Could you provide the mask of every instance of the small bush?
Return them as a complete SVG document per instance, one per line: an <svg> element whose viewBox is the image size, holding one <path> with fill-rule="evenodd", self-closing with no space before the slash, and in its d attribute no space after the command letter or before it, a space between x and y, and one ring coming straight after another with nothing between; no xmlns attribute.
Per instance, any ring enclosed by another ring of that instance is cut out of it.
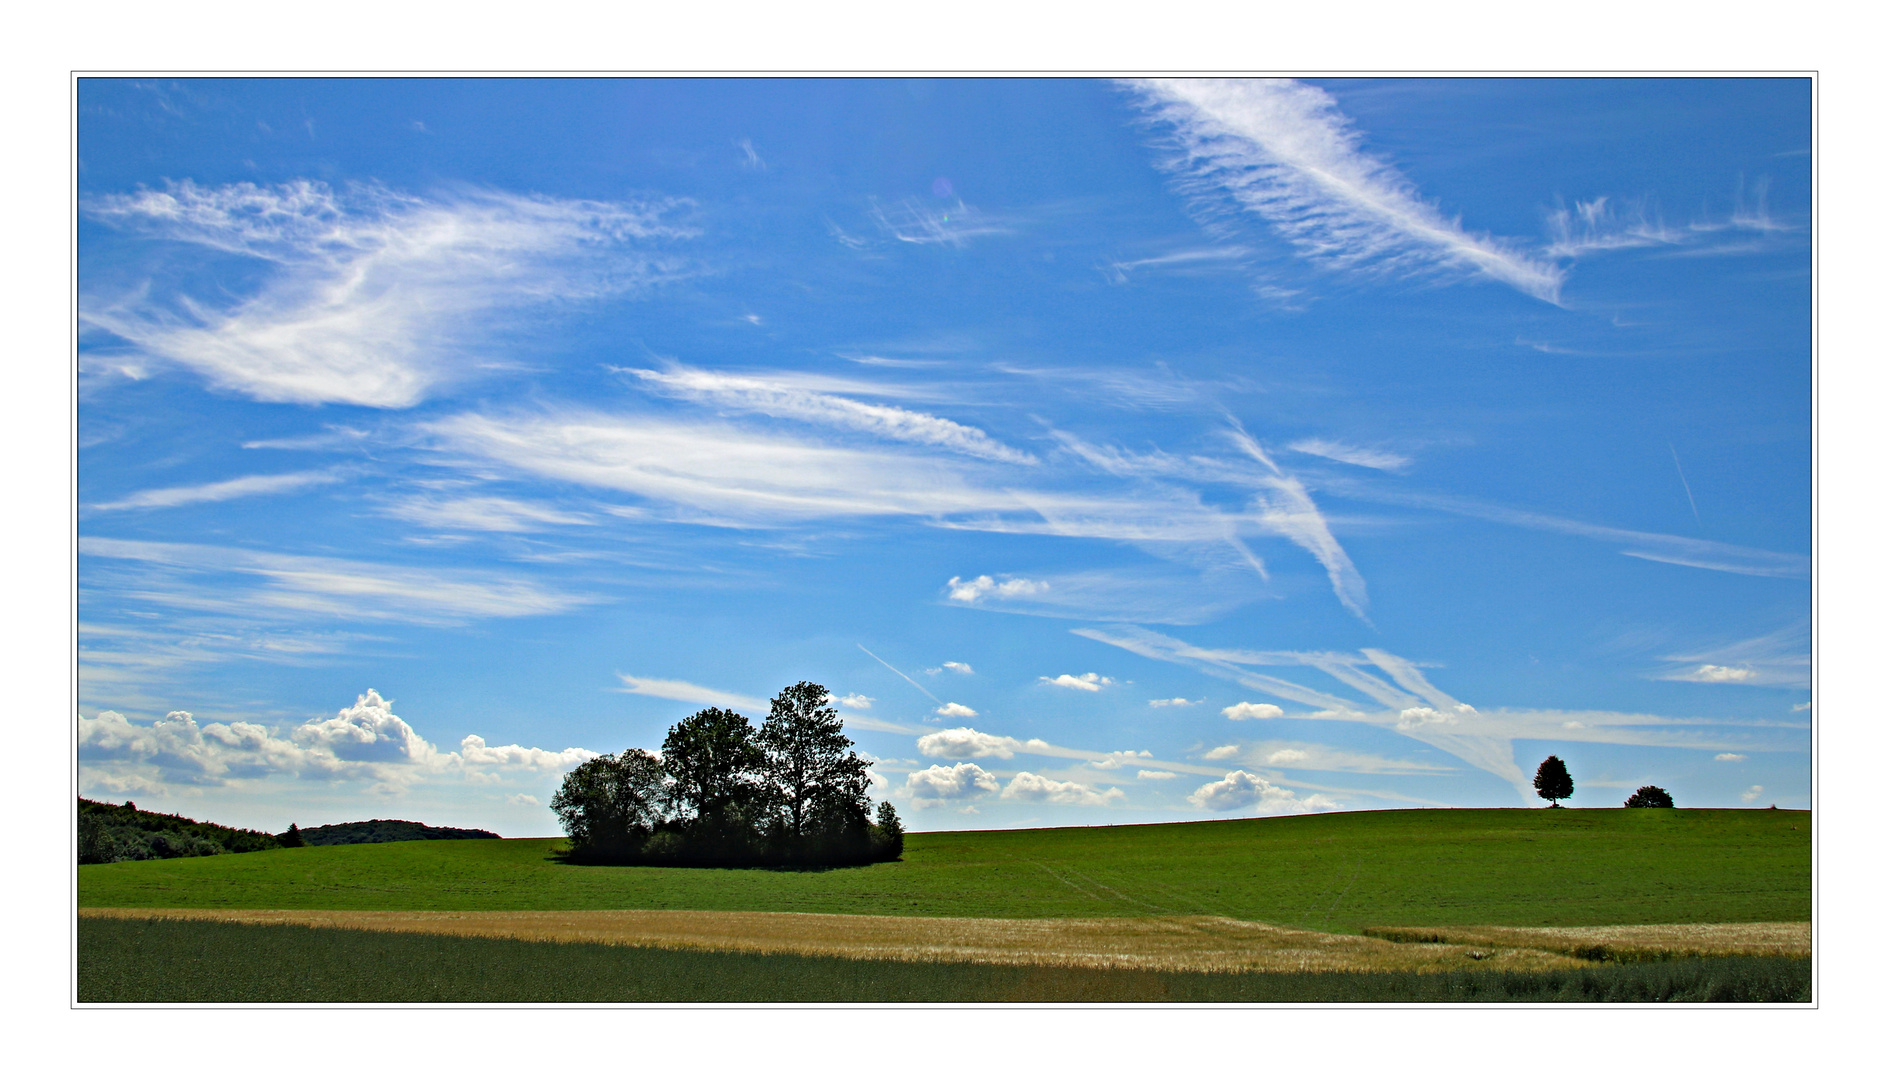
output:
<svg viewBox="0 0 1889 1080"><path fill-rule="evenodd" d="M1651 785L1639 787L1625 802L1625 808L1673 808L1674 803L1670 794L1662 788Z"/></svg>

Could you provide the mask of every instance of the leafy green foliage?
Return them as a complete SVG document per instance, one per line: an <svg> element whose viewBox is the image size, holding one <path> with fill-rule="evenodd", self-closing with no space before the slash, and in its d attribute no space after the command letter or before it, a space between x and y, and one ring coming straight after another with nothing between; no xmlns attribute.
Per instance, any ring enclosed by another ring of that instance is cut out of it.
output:
<svg viewBox="0 0 1889 1080"><path fill-rule="evenodd" d="M898 857L903 831L874 827L869 821L867 762L856 755L823 686L805 681L786 688L772 701L769 716L758 731L742 715L720 707L701 710L671 727L659 758L639 748L590 760L565 775L551 805L571 842L568 861L583 863L662 865L851 865Z"/></svg>
<svg viewBox="0 0 1889 1080"><path fill-rule="evenodd" d="M1665 789L1651 785L1646 785L1637 789L1625 802L1624 806L1628 808L1673 808L1674 804L1672 797Z"/></svg>
<svg viewBox="0 0 1889 1080"><path fill-rule="evenodd" d="M78 860L82 865L211 855L265 850L285 846L273 835L260 831L228 827L176 815L139 810L131 800L121 805L99 802L81 797L77 799L78 823Z"/></svg>
<svg viewBox="0 0 1889 1080"><path fill-rule="evenodd" d="M1558 801L1571 797L1574 787L1572 779L1564 763L1556 756L1551 755L1541 763L1534 779L1534 785L1539 797L1550 800L1552 806L1558 806Z"/></svg>
<svg viewBox="0 0 1889 1080"><path fill-rule="evenodd" d="M1731 957L1534 972L1216 974L876 960L541 942L289 926L260 926L178 920L79 918L76 993L80 1002L1050 1002L1166 1001L1187 1002L1799 1002L1811 1000L1811 963L1807 958Z"/></svg>
<svg viewBox="0 0 1889 1080"><path fill-rule="evenodd" d="M499 839L498 834L488 830L425 825L419 822L393 819L374 819L363 821L321 826L298 831L305 844L315 846L398 842L412 840L480 839Z"/></svg>

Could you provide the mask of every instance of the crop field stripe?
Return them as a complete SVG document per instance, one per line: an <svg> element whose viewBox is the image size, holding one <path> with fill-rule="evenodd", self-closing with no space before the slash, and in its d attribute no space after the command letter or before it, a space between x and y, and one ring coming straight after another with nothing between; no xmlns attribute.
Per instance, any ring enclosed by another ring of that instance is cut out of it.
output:
<svg viewBox="0 0 1889 1080"><path fill-rule="evenodd" d="M1449 930L1394 928L1363 935L1332 935L1213 917L1142 917L1065 920L1017 920L672 911L494 912L158 910L81 909L84 918L151 919L338 928L672 948L905 960L934 960L1180 971L1439 971L1486 967L1520 971L1576 966L1593 960L1736 954L1808 955L1808 928L1786 924L1704 927L1611 927L1550 931L1496 927Z"/></svg>
<svg viewBox="0 0 1889 1080"><path fill-rule="evenodd" d="M1810 961L1791 957L1718 957L1666 963L1602 964L1534 971L1468 970L1434 973L1307 972L1226 974L939 961L916 962L547 942L283 925L82 916L78 923L77 998L82 1003L193 1002L463 1002L467 1003L920 1002L1810 1002Z"/></svg>

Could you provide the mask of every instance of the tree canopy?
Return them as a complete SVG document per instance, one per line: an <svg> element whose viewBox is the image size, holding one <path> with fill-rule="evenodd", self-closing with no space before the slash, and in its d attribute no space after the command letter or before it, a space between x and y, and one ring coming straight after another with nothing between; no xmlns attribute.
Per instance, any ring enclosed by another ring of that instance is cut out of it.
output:
<svg viewBox="0 0 1889 1080"><path fill-rule="evenodd" d="M768 717L758 730L746 717L725 708L702 709L672 726L658 756L637 748L593 759L568 772L551 804L571 842L569 859L582 862L713 865L776 864L851 864L900 857L903 829L891 803L880 803L877 822L870 821L868 762L857 755L824 686L800 681L773 698Z"/></svg>
<svg viewBox="0 0 1889 1080"><path fill-rule="evenodd" d="M1574 790L1573 781L1564 763L1556 756L1551 755L1541 763L1534 779L1534 785L1539 797L1549 800L1552 806L1558 806L1559 800L1569 798Z"/></svg>
<svg viewBox="0 0 1889 1080"><path fill-rule="evenodd" d="M1651 785L1644 785L1637 789L1624 803L1627 808L1673 808L1674 804L1672 797L1664 788Z"/></svg>

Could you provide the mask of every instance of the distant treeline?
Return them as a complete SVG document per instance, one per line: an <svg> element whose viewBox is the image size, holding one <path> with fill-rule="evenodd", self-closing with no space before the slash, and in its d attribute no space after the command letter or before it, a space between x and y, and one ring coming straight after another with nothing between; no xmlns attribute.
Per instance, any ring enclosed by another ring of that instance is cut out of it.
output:
<svg viewBox="0 0 1889 1080"><path fill-rule="evenodd" d="M246 852L284 847L279 837L262 831L233 828L177 815L138 810L131 800L120 805L79 798L78 803L78 860L81 864L102 863Z"/></svg>
<svg viewBox="0 0 1889 1080"><path fill-rule="evenodd" d="M500 838L488 830L429 826L413 821L379 819L299 829L293 824L282 834L229 827L176 815L139 810L132 801L115 804L78 797L78 862L89 864L225 854L310 845L336 845L414 840Z"/></svg>
<svg viewBox="0 0 1889 1080"><path fill-rule="evenodd" d="M879 803L876 821L870 820L868 762L855 754L824 686L801 681L772 699L768 718L757 731L746 717L720 707L702 710L671 727L658 756L638 748L589 760L567 774L551 804L571 841L568 861L584 863L716 866L773 865L853 865L900 858L904 831L890 802Z"/></svg>
<svg viewBox="0 0 1889 1080"><path fill-rule="evenodd" d="M414 821L382 819L322 826L299 830L299 834L305 844L311 846L375 843L421 840L462 839L499 839L499 835L488 830L430 826Z"/></svg>

